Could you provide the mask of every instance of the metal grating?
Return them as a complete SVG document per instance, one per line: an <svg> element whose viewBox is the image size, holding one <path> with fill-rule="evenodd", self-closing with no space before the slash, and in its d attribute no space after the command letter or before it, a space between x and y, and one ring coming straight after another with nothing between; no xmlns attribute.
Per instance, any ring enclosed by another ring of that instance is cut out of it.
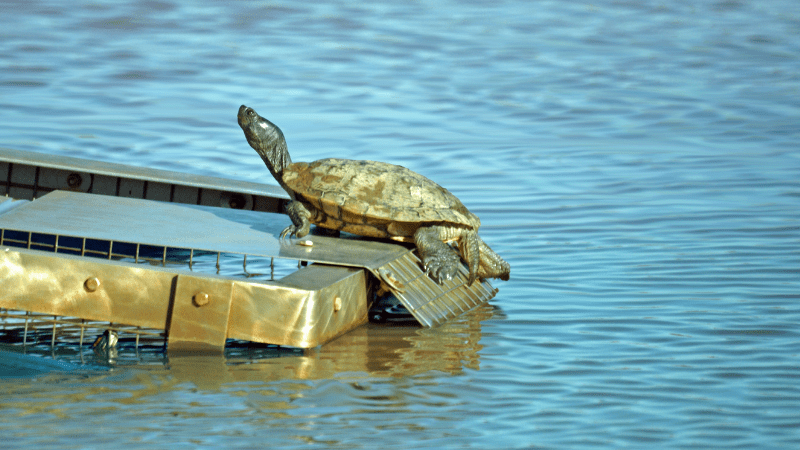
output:
<svg viewBox="0 0 800 450"><path fill-rule="evenodd" d="M182 266L190 271L235 276L273 281L289 274L301 266L299 261L263 256L210 251L109 240L16 230L0 228L0 245L12 247L133 263L166 266Z"/></svg>
<svg viewBox="0 0 800 450"><path fill-rule="evenodd" d="M386 264L373 272L378 278L383 280L387 286L419 322L423 325L429 327L435 326L487 302L496 295L497 291L488 281L476 281L471 287L466 284L468 273L466 266L462 265L457 275L454 279L438 284L423 272L421 262L414 253L410 252Z"/></svg>
<svg viewBox="0 0 800 450"><path fill-rule="evenodd" d="M5 345L22 347L26 352L55 355L61 358L73 359L77 358L75 362L86 363L85 359L86 353L95 355L89 358L96 362L98 357L104 361L118 363L117 358L124 359L143 357L150 359L164 354L167 346L167 337L163 329L155 329L102 321L95 321L72 317L0 308L0 345ZM302 355L302 349L231 339L226 341L226 356L257 356L258 358ZM95 345L108 330L116 333L119 342L112 348L102 348Z"/></svg>
<svg viewBox="0 0 800 450"><path fill-rule="evenodd" d="M108 330L117 333L121 347L130 348L136 352L145 348L163 350L166 342L166 337L163 330L146 328L115 323L89 320L78 318L0 308L0 342L5 344L18 345L25 347L49 347L53 352L57 348L74 347L78 349L91 348L100 336Z"/></svg>

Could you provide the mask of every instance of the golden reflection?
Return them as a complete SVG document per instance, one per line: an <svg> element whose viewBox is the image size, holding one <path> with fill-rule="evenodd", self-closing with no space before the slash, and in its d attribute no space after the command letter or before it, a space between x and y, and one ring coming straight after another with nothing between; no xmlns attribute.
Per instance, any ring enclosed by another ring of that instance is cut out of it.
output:
<svg viewBox="0 0 800 450"><path fill-rule="evenodd" d="M105 371L95 370L92 365L80 366L77 374L73 371L59 372L39 378L31 383L0 379L0 387L7 393L0 401L0 406L7 414L19 417L36 417L42 414L68 419L76 408L85 410L89 404L103 404L104 409L134 405L148 405L156 401L165 405L162 411L154 414L170 414L169 403L181 392L213 393L222 391L236 394L230 397L236 409L246 411L256 407L275 418L296 407L292 402L314 387L313 380L339 380L356 389L372 379L397 379L433 372L457 375L466 369L480 370L481 321L495 315L493 306L485 305L441 326L431 329L405 325L366 324L322 347L288 356L250 355L198 355L168 355L163 362L150 365L142 363L132 367L117 366ZM101 365L108 362L98 355L95 362ZM118 361L126 360L122 347ZM187 414L183 409L174 414ZM202 414L202 408L192 410Z"/></svg>
<svg viewBox="0 0 800 450"><path fill-rule="evenodd" d="M202 356L169 358L170 376L191 382L201 389L217 389L228 383L265 381L335 379L344 376L349 378L400 377L411 376L431 371L459 374L465 369L480 370L480 357L481 321L492 317L495 308L487 304L435 328L423 328L418 326L383 324L366 324L324 345L295 356L285 356L269 358L252 358L228 354L228 358Z"/></svg>

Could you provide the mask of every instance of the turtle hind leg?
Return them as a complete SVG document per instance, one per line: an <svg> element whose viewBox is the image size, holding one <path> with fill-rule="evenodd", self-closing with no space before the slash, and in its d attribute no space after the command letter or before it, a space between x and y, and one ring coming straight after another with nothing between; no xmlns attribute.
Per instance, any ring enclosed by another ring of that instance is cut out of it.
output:
<svg viewBox="0 0 800 450"><path fill-rule="evenodd" d="M459 241L459 246L462 257L466 262L469 269L469 273L467 285L472 285L477 278L478 278L481 258L480 247L480 243L482 242L478 236L476 231L470 230L463 235Z"/></svg>
<svg viewBox="0 0 800 450"><path fill-rule="evenodd" d="M287 213L291 219L293 224L284 229L281 233L280 237L283 239L288 235L289 237L296 236L301 238L307 235L310 229L310 221L311 213L307 210L303 204L298 201L291 201L286 208Z"/></svg>
<svg viewBox="0 0 800 450"><path fill-rule="evenodd" d="M457 273L461 263L461 259L456 251L449 245L443 242L442 235L444 231L438 226L432 226L430 227L422 227L417 230L414 235L414 239L426 273L433 279L439 283L447 280L451 280Z"/></svg>
<svg viewBox="0 0 800 450"><path fill-rule="evenodd" d="M510 278L510 265L501 257L496 253L479 237L477 237L479 246L480 258L480 263L478 269L478 275L481 279L488 278L497 278L506 281Z"/></svg>

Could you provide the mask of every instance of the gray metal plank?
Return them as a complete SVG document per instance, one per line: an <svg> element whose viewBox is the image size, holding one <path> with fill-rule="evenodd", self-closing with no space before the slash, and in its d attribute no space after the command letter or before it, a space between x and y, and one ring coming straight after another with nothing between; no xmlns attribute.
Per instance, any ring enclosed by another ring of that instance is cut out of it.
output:
<svg viewBox="0 0 800 450"><path fill-rule="evenodd" d="M269 211L277 211L282 203L290 197L278 186L192 174L147 168L57 155L26 152L0 147L0 195L8 194L13 197L23 199L31 199L54 189L67 189L66 176L59 175L79 174L83 179L81 185L69 186L70 190L86 192L91 184L90 192L110 195L143 198L144 194L143 183L159 183L172 186L189 188L195 192L206 190L240 194L256 197L248 202L251 208ZM197 204L199 198L195 195L171 200ZM36 168L43 169L41 179L37 181ZM264 179L269 179L269 172L264 170ZM95 182L89 182L92 176ZM209 197L204 201L212 201Z"/></svg>
<svg viewBox="0 0 800 450"><path fill-rule="evenodd" d="M373 241L312 236L302 239L303 243L310 241L311 245L298 245L301 240L293 239L280 240L278 236L281 230L291 223L287 216L279 214L215 208L61 191L54 191L38 199L24 204L0 216L0 229L132 243L168 247L291 259L357 267L376 268L408 252L407 248L395 244Z"/></svg>

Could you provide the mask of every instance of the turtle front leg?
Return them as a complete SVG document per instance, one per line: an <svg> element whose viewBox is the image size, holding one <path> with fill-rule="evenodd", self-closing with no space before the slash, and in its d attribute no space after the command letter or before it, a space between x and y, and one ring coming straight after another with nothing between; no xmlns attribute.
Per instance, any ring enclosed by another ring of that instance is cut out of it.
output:
<svg viewBox="0 0 800 450"><path fill-rule="evenodd" d="M284 229L280 234L280 238L283 239L288 235L290 237L294 236L301 238L307 235L310 229L310 223L309 219L311 214L305 207L303 204L298 201L292 201L286 206L287 213L291 219L293 224Z"/></svg>
<svg viewBox="0 0 800 450"><path fill-rule="evenodd" d="M461 259L455 250L449 245L443 242L446 231L444 227L436 226L422 227L417 230L414 235L414 240L423 263L425 271L429 276L439 283L447 280L451 280L457 273L461 263Z"/></svg>

